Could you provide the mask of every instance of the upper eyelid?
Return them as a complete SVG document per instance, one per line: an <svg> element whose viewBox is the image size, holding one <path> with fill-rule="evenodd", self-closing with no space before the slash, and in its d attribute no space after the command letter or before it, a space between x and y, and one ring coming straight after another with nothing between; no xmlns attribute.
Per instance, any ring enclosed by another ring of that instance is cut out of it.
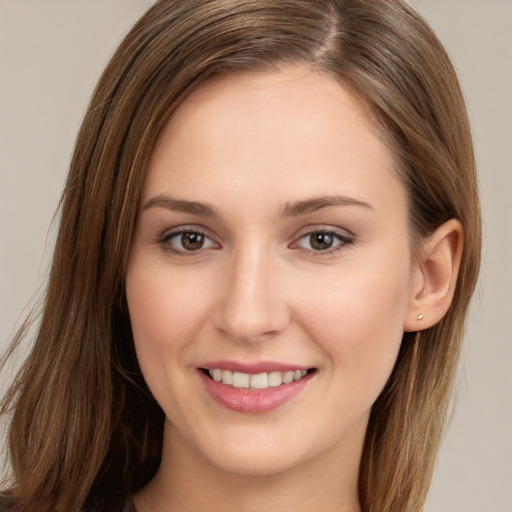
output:
<svg viewBox="0 0 512 512"><path fill-rule="evenodd" d="M173 228L166 230L153 242L161 246L162 249L168 253L172 253L180 257L195 257L197 258L204 254L204 250L218 249L222 249L222 244L218 242L215 238L205 233L203 229L196 229L192 227L181 226L179 227ZM173 239L185 233L193 233L202 235L212 243L215 247L201 247L196 250L188 250L177 247L170 241Z"/></svg>
<svg viewBox="0 0 512 512"><path fill-rule="evenodd" d="M326 225L311 225L306 228L302 228L293 238L293 242L288 245L289 248L325 257L332 256L352 246L356 240L356 236L351 231L344 228ZM331 248L324 250L318 250L300 247L301 240L316 233L326 233L338 238L338 243L334 244Z"/></svg>
<svg viewBox="0 0 512 512"><path fill-rule="evenodd" d="M158 236L158 241L164 241L183 233L195 233L203 235L208 238L217 242L215 235L212 235L210 230L202 226L187 225L183 225L172 228L168 228L162 231Z"/></svg>
<svg viewBox="0 0 512 512"><path fill-rule="evenodd" d="M349 238L354 241L357 238L355 234L351 231L345 228L330 225L322 224L314 224L305 226L296 231L291 239L298 240L306 236L315 233L323 233L321 232L330 233L336 235L342 238Z"/></svg>
<svg viewBox="0 0 512 512"><path fill-rule="evenodd" d="M335 231L321 230L316 230L308 232L295 239L296 240L289 245L292 246L296 244L300 241L307 237L317 233L325 233L333 236L339 239L342 245L348 244L348 242L353 243L354 241L354 237L342 234Z"/></svg>

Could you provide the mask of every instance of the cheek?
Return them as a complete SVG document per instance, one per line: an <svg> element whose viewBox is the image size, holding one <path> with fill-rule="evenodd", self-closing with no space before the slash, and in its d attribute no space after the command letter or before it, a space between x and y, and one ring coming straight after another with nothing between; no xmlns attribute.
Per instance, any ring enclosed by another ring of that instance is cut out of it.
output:
<svg viewBox="0 0 512 512"><path fill-rule="evenodd" d="M176 360L176 355L181 353L186 340L194 337L201 325L201 319L204 315L204 306L203 302L205 295L198 289L199 283L187 279L158 266L152 269L146 265L141 269L135 265L129 269L126 284L127 298L134 340L141 367L148 364L158 364L165 360L161 358L167 354L173 354L173 358L165 359L166 363Z"/></svg>
<svg viewBox="0 0 512 512"><path fill-rule="evenodd" d="M367 391L372 402L385 384L394 365L402 339L404 322L408 302L409 288L409 274L400 269L400 265L393 265L387 269L359 272L352 270L336 279L330 279L328 288L311 283L308 304L303 304L304 325L309 334L326 354L333 370L333 378L342 380L347 386Z"/></svg>
<svg viewBox="0 0 512 512"><path fill-rule="evenodd" d="M181 273L172 272L165 266L144 262L138 265L136 261L128 269L126 284L126 293L136 352L141 371L154 397L169 417L180 417L181 412L179 389L187 389L189 376L188 365L193 358L194 345L189 341L197 338L202 324L202 318L208 317L205 311L205 302L207 294L198 292L199 282L189 279Z"/></svg>

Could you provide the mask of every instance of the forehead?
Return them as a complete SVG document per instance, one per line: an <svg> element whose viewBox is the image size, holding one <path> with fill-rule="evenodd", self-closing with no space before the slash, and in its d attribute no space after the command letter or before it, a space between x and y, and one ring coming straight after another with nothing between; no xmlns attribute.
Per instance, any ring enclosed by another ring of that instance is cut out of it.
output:
<svg viewBox="0 0 512 512"><path fill-rule="evenodd" d="M378 130L359 101L337 81L328 75L300 66L267 72L240 72L215 76L199 86L178 108L162 131L151 159L145 193L146 197L167 188L168 192L207 201L217 191L241 192L246 187L266 193L271 185L282 201L299 199L312 194L325 195L333 192L356 196L365 191L361 186L373 182L380 186L385 182L390 182L404 192L395 172L391 153L382 141Z"/></svg>

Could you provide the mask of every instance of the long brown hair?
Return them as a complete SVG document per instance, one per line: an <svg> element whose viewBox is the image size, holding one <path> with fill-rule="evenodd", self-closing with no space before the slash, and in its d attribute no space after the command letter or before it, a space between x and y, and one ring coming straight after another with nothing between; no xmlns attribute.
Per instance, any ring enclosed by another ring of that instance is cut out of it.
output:
<svg viewBox="0 0 512 512"><path fill-rule="evenodd" d="M395 157L396 165L409 194L412 240L425 238L447 219L459 218L464 230L464 250L456 291L450 310L438 324L420 333L405 333L397 363L387 385L372 408L360 469L359 490L363 512L419 512L423 507L443 427L463 333L464 321L479 269L481 236L475 164L466 110L456 75L443 47L424 20L401 0L160 0L139 20L118 48L97 85L80 130L61 204L59 234L34 346L2 403L1 414L9 419L9 449L12 476L2 495L16 509L46 511L116 509L154 476L161 454L163 414L144 384L135 355L124 291L125 269L149 157L162 127L190 91L211 75L242 70L269 70L287 63L305 63L338 79L355 93L368 108ZM27 333L22 328L13 343L17 346Z"/></svg>

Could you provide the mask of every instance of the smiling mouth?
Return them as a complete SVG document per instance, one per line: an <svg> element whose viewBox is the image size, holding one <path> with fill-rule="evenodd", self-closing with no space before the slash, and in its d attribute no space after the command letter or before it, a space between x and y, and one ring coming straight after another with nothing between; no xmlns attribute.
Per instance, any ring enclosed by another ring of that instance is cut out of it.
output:
<svg viewBox="0 0 512 512"><path fill-rule="evenodd" d="M213 380L234 388L252 390L261 390L269 388L282 386L284 384L288 384L299 381L307 375L315 371L315 369L288 371L283 372L279 371L275 371L252 374L220 369L202 369L203 372Z"/></svg>

